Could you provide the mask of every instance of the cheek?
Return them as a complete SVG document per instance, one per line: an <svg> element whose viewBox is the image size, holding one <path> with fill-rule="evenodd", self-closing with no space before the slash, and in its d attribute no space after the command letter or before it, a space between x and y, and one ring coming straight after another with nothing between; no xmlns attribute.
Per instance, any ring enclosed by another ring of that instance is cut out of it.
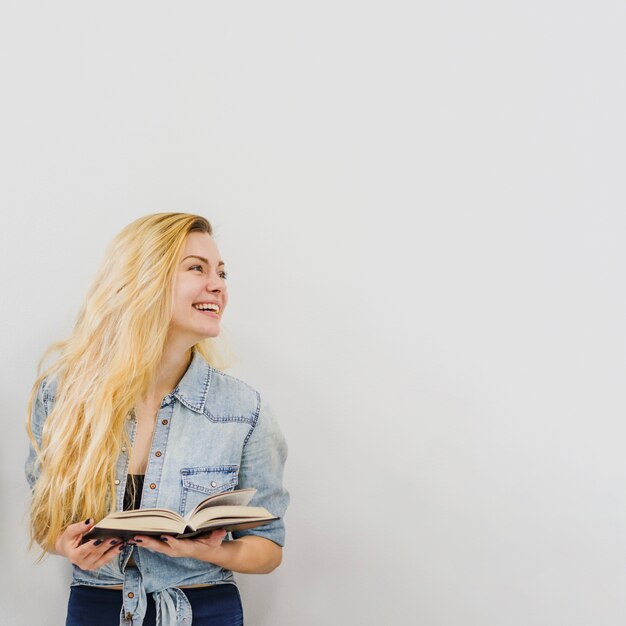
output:
<svg viewBox="0 0 626 626"><path fill-rule="evenodd" d="M187 280L183 279L179 280L173 291L173 296L176 303L181 305L189 306L193 301L198 289L196 284L192 281Z"/></svg>
<svg viewBox="0 0 626 626"><path fill-rule="evenodd" d="M189 311L192 306L194 299L194 295L189 287L183 284L179 284L172 294L173 298L172 302L174 315L188 315Z"/></svg>

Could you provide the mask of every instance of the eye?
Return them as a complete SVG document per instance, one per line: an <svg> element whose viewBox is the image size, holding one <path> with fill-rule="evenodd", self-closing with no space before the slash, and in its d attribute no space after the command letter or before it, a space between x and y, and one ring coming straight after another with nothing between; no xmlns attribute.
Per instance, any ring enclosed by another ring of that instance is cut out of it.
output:
<svg viewBox="0 0 626 626"><path fill-rule="evenodd" d="M196 268L197 268L201 271L203 271L203 269L201 265L196 265L192 266L188 269L192 270Z"/></svg>
<svg viewBox="0 0 626 626"><path fill-rule="evenodd" d="M226 280L228 273L225 271L221 271L219 274L222 279Z"/></svg>

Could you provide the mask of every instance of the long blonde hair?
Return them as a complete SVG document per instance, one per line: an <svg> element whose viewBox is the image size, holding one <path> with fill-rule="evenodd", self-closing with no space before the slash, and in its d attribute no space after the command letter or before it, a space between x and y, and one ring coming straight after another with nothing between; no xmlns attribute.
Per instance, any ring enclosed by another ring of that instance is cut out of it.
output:
<svg viewBox="0 0 626 626"><path fill-rule="evenodd" d="M36 541L45 552L53 549L57 537L67 525L88 517L99 519L115 509L115 476L116 462L122 446L131 447L124 429L125 419L136 403L148 390L162 356L172 312L171 288L179 258L188 234L193 231L213 233L210 223L203 217L185 213L159 213L140 218L125 227L110 243L104 261L87 293L70 337L49 346L39 363L39 374L28 401L27 432L37 452L41 473L35 485L30 510L30 547ZM39 386L46 377L57 379L55 403L44 424L41 445L37 445L31 426L31 413ZM212 337L195 344L194 349L216 368L222 369L227 365L224 348ZM42 373L42 364L50 354L59 351L59 358Z"/></svg>

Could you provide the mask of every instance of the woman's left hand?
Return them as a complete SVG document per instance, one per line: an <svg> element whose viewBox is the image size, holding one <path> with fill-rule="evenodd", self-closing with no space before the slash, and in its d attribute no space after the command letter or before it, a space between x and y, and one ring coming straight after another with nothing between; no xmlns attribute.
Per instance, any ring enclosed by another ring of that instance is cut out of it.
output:
<svg viewBox="0 0 626 626"><path fill-rule="evenodd" d="M137 534L133 540L126 542L131 545L137 545L173 557L186 557L209 562L219 553L223 540L227 533L223 530L216 530L209 533L192 538L177 539L170 535L162 535L160 540L158 537Z"/></svg>

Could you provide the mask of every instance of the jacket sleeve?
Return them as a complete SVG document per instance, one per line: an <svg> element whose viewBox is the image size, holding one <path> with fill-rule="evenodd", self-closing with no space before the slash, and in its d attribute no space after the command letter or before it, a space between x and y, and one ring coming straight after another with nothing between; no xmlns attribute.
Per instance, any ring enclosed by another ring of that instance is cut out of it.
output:
<svg viewBox="0 0 626 626"><path fill-rule="evenodd" d="M283 518L290 499L289 492L283 487L283 471L287 453L287 444L274 415L272 408L260 397L259 402L259 411L257 419L253 425L244 445L239 473L239 488L252 487L258 490L250 503L251 506L262 506L281 519L253 529L232 532L234 539L247 535L255 535L270 539L282 547L285 542L285 528Z"/></svg>
<svg viewBox="0 0 626 626"><path fill-rule="evenodd" d="M42 437L43 424L47 416L46 405L46 379L44 379L40 385L34 399L30 419L31 427L37 444L40 446ZM32 444L29 439L29 450L25 465L25 472L26 478L32 491L40 473L40 469L36 452Z"/></svg>

